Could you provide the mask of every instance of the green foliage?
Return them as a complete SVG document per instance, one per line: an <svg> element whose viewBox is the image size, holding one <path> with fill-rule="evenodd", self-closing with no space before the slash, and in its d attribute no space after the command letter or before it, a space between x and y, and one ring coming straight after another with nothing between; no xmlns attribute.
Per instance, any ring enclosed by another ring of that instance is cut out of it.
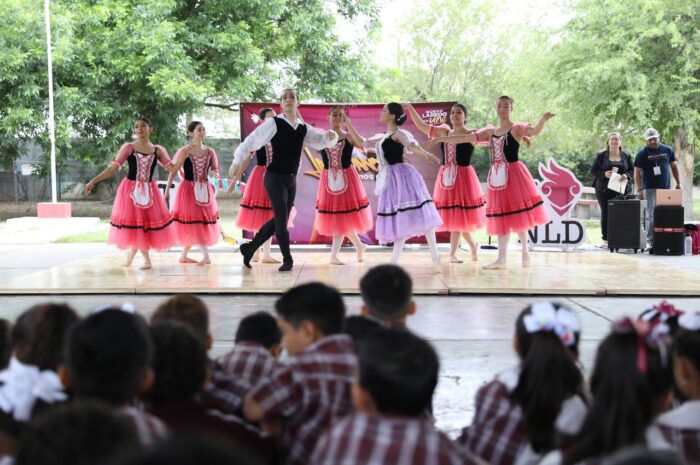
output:
<svg viewBox="0 0 700 465"><path fill-rule="evenodd" d="M178 130L177 117L203 107L204 103L227 107L240 101L275 98L275 89L283 85L298 84L306 98L354 100L372 85L359 45L342 43L333 32L337 14L349 19L363 17L370 28L376 15L375 3L369 0L209 0L205 1L189 0L55 0L51 2L58 155L98 164L111 157L120 144L130 138L134 115L149 117L155 128L152 140L173 149L184 141ZM47 78L43 10L37 2L26 0L0 0L0 60L6 64L0 78L0 92L7 97L0 102L0 163L7 164L15 158L23 140L35 139L48 150L47 111Z"/></svg>

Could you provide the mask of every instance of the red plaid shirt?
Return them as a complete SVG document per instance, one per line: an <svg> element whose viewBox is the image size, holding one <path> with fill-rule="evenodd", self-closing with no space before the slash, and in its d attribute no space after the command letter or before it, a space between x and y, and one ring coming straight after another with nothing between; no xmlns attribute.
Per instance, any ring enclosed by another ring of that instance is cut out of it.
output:
<svg viewBox="0 0 700 465"><path fill-rule="evenodd" d="M266 348L259 344L254 342L242 342L235 345L231 351L221 357L217 361L225 372L235 377L240 383L248 386L249 388L256 385L263 379L270 377L277 364L276 360Z"/></svg>
<svg viewBox="0 0 700 465"><path fill-rule="evenodd" d="M470 455L453 442L443 433L435 429L429 420L422 417L414 418L363 413L355 413L335 423L319 440L310 461L311 465L338 465L351 464L374 465L470 465L475 464Z"/></svg>
<svg viewBox="0 0 700 465"><path fill-rule="evenodd" d="M658 418L656 423L666 441L670 443L685 462L692 465L700 465L700 401L688 401L679 407L662 415Z"/></svg>
<svg viewBox="0 0 700 465"><path fill-rule="evenodd" d="M166 438L169 433L168 429L163 422L156 417L134 407L129 406L118 409L114 414L119 418L123 419L132 426L137 434L140 443L144 445L149 445L159 440Z"/></svg>
<svg viewBox="0 0 700 465"><path fill-rule="evenodd" d="M245 395L249 391L250 386L242 382L237 378L227 373L219 363L215 361L210 361L211 375L211 379L202 396L202 402L209 407L225 413L234 414L240 413Z"/></svg>
<svg viewBox="0 0 700 465"><path fill-rule="evenodd" d="M515 369L504 372L478 390L475 401L475 415L471 426L465 428L457 441L468 450L492 465L511 465L525 463L537 463L542 456L532 449L528 436L521 430L522 412L521 407L510 399L510 395L517 385L520 370ZM583 400L575 396L564 402L555 426L559 432L568 436L573 436L578 432L587 412L587 408Z"/></svg>
<svg viewBox="0 0 700 465"><path fill-rule="evenodd" d="M282 443L283 452L286 456L285 464L294 465L306 465L320 435L337 418L352 412L351 388L356 362L352 341L347 335L334 335L322 339L311 345L298 355L290 357L285 366L278 367L270 378L253 388L250 395L262 410L266 418L282 417L285 421Z"/></svg>

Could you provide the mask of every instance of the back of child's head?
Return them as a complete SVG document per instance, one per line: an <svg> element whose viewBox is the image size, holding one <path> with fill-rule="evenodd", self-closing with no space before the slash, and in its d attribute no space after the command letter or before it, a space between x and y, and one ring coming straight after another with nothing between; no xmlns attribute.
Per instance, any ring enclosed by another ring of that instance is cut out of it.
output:
<svg viewBox="0 0 700 465"><path fill-rule="evenodd" d="M700 377L700 312L689 313L685 314L678 319L678 329L674 335L673 350L676 359L682 359L686 360L695 372L698 377ZM679 389L686 395L689 386L685 386L678 382ZM695 389L700 389L700 386L694 386Z"/></svg>
<svg viewBox="0 0 700 465"><path fill-rule="evenodd" d="M163 302L159 305L151 317L151 323L157 323L165 321L176 321L189 327L194 333L206 346L209 338L209 312L205 303L199 297L189 294L177 294Z"/></svg>
<svg viewBox="0 0 700 465"><path fill-rule="evenodd" d="M235 343L250 342L257 343L268 349L272 347L280 344L282 336L274 316L267 312L262 311L246 316L240 322L235 337Z"/></svg>
<svg viewBox="0 0 700 465"><path fill-rule="evenodd" d="M140 315L128 313L119 309L107 309L91 315L80 322L70 332L65 354L67 371L70 381L70 388L76 397L98 399L117 406L126 404L134 399L139 392L144 376L150 368L153 356L153 347L146 323Z"/></svg>
<svg viewBox="0 0 700 465"><path fill-rule="evenodd" d="M652 307L645 310L638 316L638 320L646 322L653 326L660 324L666 324L673 335L678 327L678 319L684 312L668 302L664 300L658 304L652 305Z"/></svg>
<svg viewBox="0 0 700 465"><path fill-rule="evenodd" d="M77 402L59 407L30 423L23 433L16 459L16 465L93 465L103 463L121 449L138 445L137 433L127 424L113 415L106 406L96 403Z"/></svg>
<svg viewBox="0 0 700 465"><path fill-rule="evenodd" d="M298 328L304 320L314 324L324 336L342 333L345 313L345 306L341 294L334 288L318 282L313 282L289 289L275 302L275 309L278 315L291 324L294 328Z"/></svg>
<svg viewBox="0 0 700 465"><path fill-rule="evenodd" d="M434 391L438 381L439 361L437 354L431 345L425 340L405 330L386 328L378 328L359 340L356 348L358 359L358 385L370 395L379 413L390 415L419 416L430 408Z"/></svg>
<svg viewBox="0 0 700 465"><path fill-rule="evenodd" d="M570 465L591 457L608 455L625 447L646 443L646 429L652 422L670 393L672 386L672 365L669 358L670 342L666 325L652 326L645 322L625 318L614 323L612 331L599 346L591 379L593 401L580 432L575 439L572 451L566 458L565 462Z"/></svg>
<svg viewBox="0 0 700 465"><path fill-rule="evenodd" d="M37 366L41 370L51 370L55 371L62 362L62 351L66 336L73 325L77 323L79 319L78 315L69 305L49 303L34 306L20 315L17 319L12 331L12 346L16 359L24 364Z"/></svg>
<svg viewBox="0 0 700 465"><path fill-rule="evenodd" d="M145 448L137 448L124 452L107 464L110 465L193 465L197 464L208 465L262 465L262 461L257 457L252 456L240 446L229 441L225 441L215 436L206 435L202 433L188 433L186 434L176 434L165 440Z"/></svg>
<svg viewBox="0 0 700 465"><path fill-rule="evenodd" d="M7 368L10 359L13 351L12 346L11 334L12 330L12 326L9 320L0 317L0 370Z"/></svg>
<svg viewBox="0 0 700 465"><path fill-rule="evenodd" d="M145 395L146 399L155 404L184 402L192 400L197 394L203 390L207 372L207 352L202 343L192 332L189 328L177 323L159 323L151 326L150 332L154 347L153 367L155 378L153 386Z"/></svg>
<svg viewBox="0 0 700 465"><path fill-rule="evenodd" d="M396 320L406 316L412 303L412 281L407 272L398 266L390 264L383 264L370 269L362 278L360 282L360 288L363 301L372 317L386 321Z"/></svg>
<svg viewBox="0 0 700 465"><path fill-rule="evenodd" d="M359 315L354 315L346 317L344 325L344 333L351 337L356 344L361 339L365 337L373 330L381 327L381 325L378 321Z"/></svg>
<svg viewBox="0 0 700 465"><path fill-rule="evenodd" d="M542 301L533 304L521 312L516 322L516 347L521 360L518 384L512 393L512 397L521 407L523 414L522 427L530 439L534 450L538 452L545 452L555 447L556 434L555 425L563 404L569 397L578 394L583 395L583 377L575 362L580 334L580 324L577 317L570 309L548 301Z"/></svg>

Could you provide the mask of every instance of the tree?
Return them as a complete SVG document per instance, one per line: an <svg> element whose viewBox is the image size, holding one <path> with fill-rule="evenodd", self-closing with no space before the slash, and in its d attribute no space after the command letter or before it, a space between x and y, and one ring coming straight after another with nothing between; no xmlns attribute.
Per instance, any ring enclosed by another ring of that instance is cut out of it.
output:
<svg viewBox="0 0 700 465"><path fill-rule="evenodd" d="M172 148L184 142L177 123L178 116L208 105L236 109L239 101L272 98L281 84L299 85L308 97L351 100L372 84L358 46L341 42L333 31L336 14L352 19L363 17L369 29L377 13L371 0L206 0L53 0L52 7L57 145L60 157L77 157L87 163L103 163L130 134L134 116L140 114L150 118L156 129L153 140ZM0 102L0 152L5 164L16 156L22 140L32 138L47 146L45 119L47 108L45 39L43 35L43 11L30 0L0 0L0 59L7 64L0 78L0 92L9 97Z"/></svg>
<svg viewBox="0 0 700 465"><path fill-rule="evenodd" d="M641 134L646 127L655 126L675 147L681 174L686 217L693 218L692 195L694 160L694 142L700 123L700 3L691 0L580 0L574 3L575 17L564 27L562 39L553 49L551 71L562 106L575 108L575 117L580 125L589 125L599 134L620 130L626 137L627 146L642 146Z"/></svg>

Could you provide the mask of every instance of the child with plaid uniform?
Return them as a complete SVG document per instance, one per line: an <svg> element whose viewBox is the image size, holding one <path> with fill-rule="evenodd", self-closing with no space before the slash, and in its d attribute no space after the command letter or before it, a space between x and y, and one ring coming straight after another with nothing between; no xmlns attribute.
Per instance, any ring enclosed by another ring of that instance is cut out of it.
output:
<svg viewBox="0 0 700 465"><path fill-rule="evenodd" d="M431 403L438 378L439 364L437 354L428 342L402 329L376 328L358 342L358 371L352 386L353 398L356 412L336 422L319 440L310 462L313 465L361 464L366 465L470 465L475 463L469 453L462 450L443 433L435 429L431 421L424 413Z"/></svg>
<svg viewBox="0 0 700 465"><path fill-rule="evenodd" d="M353 374L356 367L356 358L351 338L342 333L345 313L345 306L339 291L320 283L310 283L288 290L275 304L279 326L283 335L282 344L290 356L285 365L276 369L271 377L254 387L246 396L243 411L249 421L260 422L264 429L278 438L284 463L291 465L306 465L321 433L338 419L352 411L351 388Z"/></svg>

